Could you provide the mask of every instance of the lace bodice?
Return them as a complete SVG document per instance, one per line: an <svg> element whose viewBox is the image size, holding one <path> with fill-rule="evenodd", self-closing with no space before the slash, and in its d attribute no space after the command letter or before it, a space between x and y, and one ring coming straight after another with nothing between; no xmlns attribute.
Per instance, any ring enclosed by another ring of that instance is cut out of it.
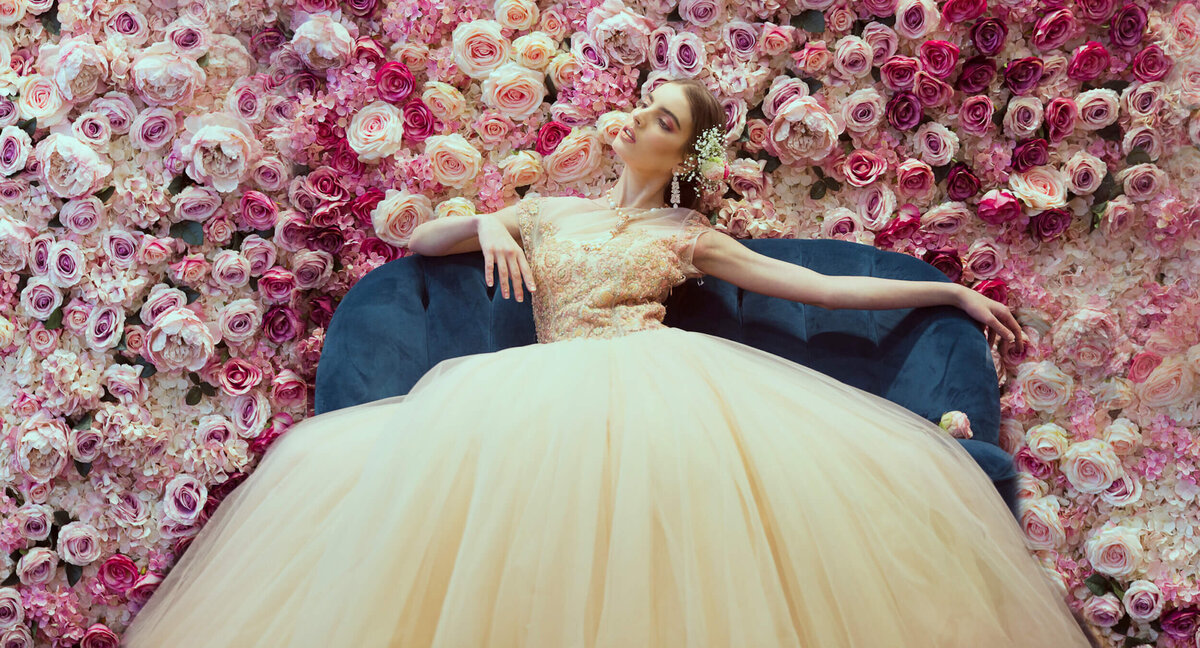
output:
<svg viewBox="0 0 1200 648"><path fill-rule="evenodd" d="M517 209L522 245L538 289L531 297L538 343L581 337L610 338L641 330L664 327L665 300L674 286L703 274L691 264L697 237L712 228L706 216L688 208L634 209L625 228L618 228L618 214L598 201L583 198L527 196Z"/></svg>

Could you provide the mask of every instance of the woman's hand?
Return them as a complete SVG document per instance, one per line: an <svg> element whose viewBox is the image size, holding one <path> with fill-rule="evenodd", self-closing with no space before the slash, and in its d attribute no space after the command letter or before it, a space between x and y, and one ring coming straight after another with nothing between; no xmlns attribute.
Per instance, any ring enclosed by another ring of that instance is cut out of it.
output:
<svg viewBox="0 0 1200 648"><path fill-rule="evenodd" d="M969 288L963 287L958 306L978 321L983 323L987 328L985 332L990 346L995 344L997 340L1002 339L1008 344L1015 344L1018 352L1022 351L1027 339L1015 317L1005 305Z"/></svg>
<svg viewBox="0 0 1200 648"><path fill-rule="evenodd" d="M485 261L484 272L488 287L493 284L493 266L498 270L500 287L504 298L509 298L509 282L511 277L517 302L524 301L521 280L523 276L531 292L536 291L532 272L523 251L503 223L490 214L479 215L477 238Z"/></svg>

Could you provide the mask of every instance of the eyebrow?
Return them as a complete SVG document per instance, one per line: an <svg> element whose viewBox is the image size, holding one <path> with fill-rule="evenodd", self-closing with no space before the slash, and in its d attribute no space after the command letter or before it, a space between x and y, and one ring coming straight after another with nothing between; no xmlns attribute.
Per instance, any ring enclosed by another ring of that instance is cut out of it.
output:
<svg viewBox="0 0 1200 648"><path fill-rule="evenodd" d="M680 121L675 114L668 109L664 107L658 107L660 111L664 112L671 117L677 127L680 127ZM653 91L649 93L648 97L653 101Z"/></svg>

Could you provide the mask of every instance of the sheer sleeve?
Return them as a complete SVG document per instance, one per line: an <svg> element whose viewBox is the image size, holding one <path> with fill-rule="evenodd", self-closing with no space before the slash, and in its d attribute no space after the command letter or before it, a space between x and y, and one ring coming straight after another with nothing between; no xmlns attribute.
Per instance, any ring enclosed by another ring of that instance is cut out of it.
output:
<svg viewBox="0 0 1200 648"><path fill-rule="evenodd" d="M702 234L709 231L716 231L710 223L708 217L698 211L690 211L683 220L675 238L677 255L680 261L680 267L687 278L702 278L705 274L693 265L693 259L696 243Z"/></svg>

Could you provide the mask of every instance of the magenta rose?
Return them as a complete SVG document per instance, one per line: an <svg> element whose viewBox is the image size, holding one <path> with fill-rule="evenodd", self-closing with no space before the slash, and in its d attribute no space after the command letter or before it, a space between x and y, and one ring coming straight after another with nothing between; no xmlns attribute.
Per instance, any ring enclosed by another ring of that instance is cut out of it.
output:
<svg viewBox="0 0 1200 648"><path fill-rule="evenodd" d="M977 194L981 187L981 182L964 163L958 162L952 166L947 176L947 195L951 200L964 201Z"/></svg>
<svg viewBox="0 0 1200 648"><path fill-rule="evenodd" d="M889 122L893 128L902 131L910 131L919 124L922 113L921 103L915 94L905 91L901 91L893 96L888 102L885 109L885 113Z"/></svg>
<svg viewBox="0 0 1200 648"><path fill-rule="evenodd" d="M950 0L942 6L942 15L944 24L951 25L964 23L980 17L987 11L987 0Z"/></svg>
<svg viewBox="0 0 1200 648"><path fill-rule="evenodd" d="M218 386L227 394L235 396L247 393L261 382L263 377L263 372L257 365L244 358L232 357L223 364L218 379Z"/></svg>
<svg viewBox="0 0 1200 648"><path fill-rule="evenodd" d="M990 98L985 95L975 95L964 100L960 106L958 117L959 122L964 132L977 136L985 134L994 127L993 117L995 109Z"/></svg>
<svg viewBox="0 0 1200 648"><path fill-rule="evenodd" d="M993 189L987 192L980 201L977 207L977 214L983 221L993 225L1001 225L1017 218L1022 212L1021 204L1018 198L1009 192Z"/></svg>
<svg viewBox="0 0 1200 648"><path fill-rule="evenodd" d="M953 89L950 85L925 71L921 70L915 75L912 93L916 96L919 103L922 107L939 107L947 105L953 94Z"/></svg>
<svg viewBox="0 0 1200 648"><path fill-rule="evenodd" d="M1032 56L1013 60L1008 63L1003 74L1005 85L1016 95L1028 94L1036 88L1040 81L1044 68L1044 63L1037 57Z"/></svg>
<svg viewBox="0 0 1200 648"><path fill-rule="evenodd" d="M96 576L98 580L109 593L123 595L133 584L139 575L139 571L135 563L125 555L119 554L114 554L101 565Z"/></svg>
<svg viewBox="0 0 1200 648"><path fill-rule="evenodd" d="M1109 69L1111 58L1109 53L1103 44L1090 40L1075 48L1067 68L1067 77L1075 81L1089 81L1097 79Z"/></svg>
<svg viewBox="0 0 1200 648"><path fill-rule="evenodd" d="M1075 8L1079 16L1086 21L1095 24L1099 24L1108 19L1116 7L1117 0L1075 0Z"/></svg>
<svg viewBox="0 0 1200 648"><path fill-rule="evenodd" d="M264 316L263 327L267 337L272 343L281 344L296 338L301 333L301 323L298 315L294 309L284 306L277 305L271 307Z"/></svg>
<svg viewBox="0 0 1200 648"><path fill-rule="evenodd" d="M1191 639L1200 627L1200 611L1194 606L1172 609L1162 614L1161 621L1163 632L1169 636L1178 639Z"/></svg>
<svg viewBox="0 0 1200 648"><path fill-rule="evenodd" d="M880 68L881 81L889 89L893 91L910 90L913 86L915 77L920 68L920 60L900 55L896 55L888 59Z"/></svg>
<svg viewBox="0 0 1200 648"><path fill-rule="evenodd" d="M1072 217L1072 213L1066 209L1058 208L1050 208L1039 213L1030 220L1030 228L1034 237L1042 241L1049 241L1059 236L1069 227Z"/></svg>
<svg viewBox="0 0 1200 648"><path fill-rule="evenodd" d="M1008 31L1007 25L1001 20L990 16L978 22L973 25L970 32L971 41L975 47L983 56L994 56L1001 50L1006 40Z"/></svg>
<svg viewBox="0 0 1200 648"><path fill-rule="evenodd" d="M1148 21L1148 17L1144 8L1132 3L1127 3L1119 9L1112 17L1109 24L1109 35L1110 41L1114 46L1131 49L1136 46L1142 41Z"/></svg>
<svg viewBox="0 0 1200 648"><path fill-rule="evenodd" d="M958 61L959 53L959 48L951 42L942 40L926 40L920 44L918 52L919 59L925 71L939 78L944 79L948 77L953 73Z"/></svg>
<svg viewBox="0 0 1200 648"><path fill-rule="evenodd" d="M1159 45L1153 44L1141 50L1134 56L1131 66L1133 74L1139 81L1146 82L1161 80L1169 73L1173 66L1173 62L1165 54Z"/></svg>
<svg viewBox="0 0 1200 648"><path fill-rule="evenodd" d="M920 228L920 212L914 205L906 204L899 209L898 214L880 231L876 235L875 244L882 249L890 249L898 242L910 239Z"/></svg>
<svg viewBox="0 0 1200 648"><path fill-rule="evenodd" d="M278 208L273 200L264 194L254 190L249 190L243 193L239 205L239 225L245 228L256 230L266 230L274 227L278 214Z"/></svg>
<svg viewBox="0 0 1200 648"><path fill-rule="evenodd" d="M416 142L422 142L435 133L439 123L430 108L420 99L414 99L405 104L402 110L404 122L404 138Z"/></svg>
<svg viewBox="0 0 1200 648"><path fill-rule="evenodd" d="M391 103L404 103L412 94L415 87L415 80L413 74L405 64L395 61L388 61L376 70L375 81L380 98Z"/></svg>
<svg viewBox="0 0 1200 648"><path fill-rule="evenodd" d="M1008 297L1008 285L1003 279L989 279L978 282L971 288L989 298L1001 303L1007 303Z"/></svg>
<svg viewBox="0 0 1200 648"><path fill-rule="evenodd" d="M289 301L296 289L296 279L292 271L280 266L274 266L262 274L257 283L258 290L263 299L268 303L283 303Z"/></svg>
<svg viewBox="0 0 1200 648"><path fill-rule="evenodd" d="M957 252L952 248L947 249L929 250L922 256L923 260L932 265L948 277L953 282L961 281L963 268L962 261Z"/></svg>
<svg viewBox="0 0 1200 648"><path fill-rule="evenodd" d="M1061 141L1072 134L1079 115L1079 110L1073 99L1066 97L1054 97L1049 101L1044 110L1044 122L1046 126L1050 142L1056 143Z"/></svg>
<svg viewBox="0 0 1200 648"><path fill-rule="evenodd" d="M1046 13L1039 19L1034 28L1032 38L1032 43L1039 51L1046 52L1060 47L1079 29L1074 16L1069 8L1059 8Z"/></svg>
<svg viewBox="0 0 1200 648"><path fill-rule="evenodd" d="M1034 167L1047 164L1049 157L1048 142L1044 139L1039 138L1025 141L1016 146L1012 155L1012 166L1015 171L1022 173Z"/></svg>
<svg viewBox="0 0 1200 648"><path fill-rule="evenodd" d="M540 154L544 156L554 152L563 139L571 132L571 128L565 124L559 121L550 121L543 125L539 130L535 150Z"/></svg>
<svg viewBox="0 0 1200 648"><path fill-rule="evenodd" d="M985 91L996 74L996 65L992 59L982 54L971 58L964 62L962 69L955 83L955 87L962 92L974 95Z"/></svg>

